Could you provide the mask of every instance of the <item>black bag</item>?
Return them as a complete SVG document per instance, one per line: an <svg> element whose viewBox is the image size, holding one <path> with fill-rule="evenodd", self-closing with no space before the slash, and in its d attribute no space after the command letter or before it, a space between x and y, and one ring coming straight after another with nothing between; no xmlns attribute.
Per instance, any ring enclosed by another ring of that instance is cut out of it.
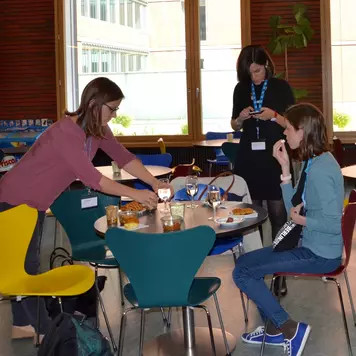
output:
<svg viewBox="0 0 356 356"><path fill-rule="evenodd" d="M303 227L302 225L298 225L291 220L288 220L278 232L274 240L272 245L275 252L280 252L292 249L297 247L302 234ZM295 207L303 202L302 197L304 191L306 180L307 173L306 175L307 162L304 162L304 164L298 184L297 190L292 199L292 205ZM300 215L305 215L305 211L303 207L300 212Z"/></svg>
<svg viewBox="0 0 356 356"><path fill-rule="evenodd" d="M53 321L41 344L38 352L38 356L113 356L108 340L101 334L99 330L90 324L87 320L83 320L83 318L75 317L66 313L62 313Z"/></svg>

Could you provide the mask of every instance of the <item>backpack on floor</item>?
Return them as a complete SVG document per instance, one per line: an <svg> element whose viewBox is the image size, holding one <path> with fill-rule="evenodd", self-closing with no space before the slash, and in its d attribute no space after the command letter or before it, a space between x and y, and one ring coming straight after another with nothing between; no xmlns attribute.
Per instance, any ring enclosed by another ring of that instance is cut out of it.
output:
<svg viewBox="0 0 356 356"><path fill-rule="evenodd" d="M98 329L91 325L87 320L82 317L77 317L66 313L62 313L53 321L40 346L38 356L113 356L109 342L101 333Z"/></svg>

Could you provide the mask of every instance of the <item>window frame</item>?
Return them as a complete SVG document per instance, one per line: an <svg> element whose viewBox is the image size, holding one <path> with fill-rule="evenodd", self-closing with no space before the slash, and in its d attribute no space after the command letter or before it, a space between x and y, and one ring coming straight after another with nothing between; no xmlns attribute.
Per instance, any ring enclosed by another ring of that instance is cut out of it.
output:
<svg viewBox="0 0 356 356"><path fill-rule="evenodd" d="M187 90L186 94L187 98L187 120L189 135L161 135L139 136L119 136L118 139L128 147L157 147L157 140L162 136L167 146L175 147L184 147L191 146L194 141L206 139L202 132L203 124L202 120L201 89L200 33L199 18L199 1L185 1L185 26L186 48L187 67L186 72ZM66 108L66 75L65 71L66 67L65 54L66 50L65 37L65 5L63 0L55 0L56 36L57 98L57 110L58 118L61 118ZM243 47L251 43L250 0L240 0L241 14L241 45ZM118 64L121 69L121 55ZM120 25L120 16L116 21ZM117 6L120 7L120 0L118 0Z"/></svg>

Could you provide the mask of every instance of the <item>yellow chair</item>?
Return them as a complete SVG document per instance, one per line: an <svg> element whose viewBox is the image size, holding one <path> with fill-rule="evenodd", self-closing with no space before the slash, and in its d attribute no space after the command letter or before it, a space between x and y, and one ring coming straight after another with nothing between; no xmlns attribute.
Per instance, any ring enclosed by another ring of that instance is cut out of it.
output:
<svg viewBox="0 0 356 356"><path fill-rule="evenodd" d="M21 205L0 213L0 272L1 276L0 281L0 294L7 296L54 296L58 297L79 295L89 290L94 284L94 273L89 267L80 265L75 265L60 267L38 275L28 275L24 268L26 253L35 228L38 214L38 211L26 205Z"/></svg>

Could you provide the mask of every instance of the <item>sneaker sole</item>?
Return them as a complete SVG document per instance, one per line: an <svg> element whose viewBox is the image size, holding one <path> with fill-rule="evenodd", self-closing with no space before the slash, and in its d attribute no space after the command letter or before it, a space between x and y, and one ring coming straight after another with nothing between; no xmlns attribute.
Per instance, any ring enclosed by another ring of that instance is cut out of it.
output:
<svg viewBox="0 0 356 356"><path fill-rule="evenodd" d="M296 356L301 356L303 352L307 341L311 331L311 327L308 325L303 338L301 343L301 347L298 352Z"/></svg>
<svg viewBox="0 0 356 356"><path fill-rule="evenodd" d="M241 337L241 340L246 343L251 344L260 345L263 343L258 341L247 340ZM284 342L279 344L277 343L271 343L265 342L265 345L274 346L284 346Z"/></svg>

